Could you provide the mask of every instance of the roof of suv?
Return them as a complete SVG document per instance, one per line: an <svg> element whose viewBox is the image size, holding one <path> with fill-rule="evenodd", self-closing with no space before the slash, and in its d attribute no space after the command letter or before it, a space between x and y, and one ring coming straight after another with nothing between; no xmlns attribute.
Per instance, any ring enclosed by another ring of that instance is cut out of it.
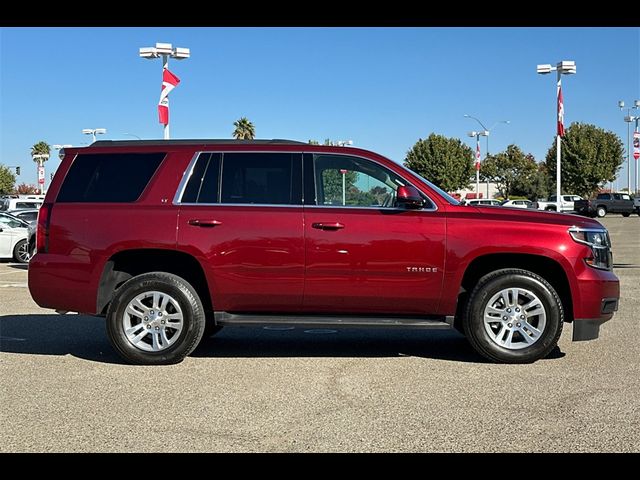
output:
<svg viewBox="0 0 640 480"><path fill-rule="evenodd" d="M121 146L156 146L179 145L223 144L256 145L310 145L305 142L281 139L240 140L232 139L192 139L162 140L102 140L94 142L89 146L94 147Z"/></svg>

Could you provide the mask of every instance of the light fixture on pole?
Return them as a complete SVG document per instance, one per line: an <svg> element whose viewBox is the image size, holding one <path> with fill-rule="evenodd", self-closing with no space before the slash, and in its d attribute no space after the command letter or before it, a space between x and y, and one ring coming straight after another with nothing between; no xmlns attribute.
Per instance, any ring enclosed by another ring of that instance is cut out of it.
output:
<svg viewBox="0 0 640 480"><path fill-rule="evenodd" d="M630 136L631 138L630 130L631 122L635 122L634 135L633 154L635 161L636 170L635 191L639 191L638 184L638 160L640 157L640 133L638 130L638 124L639 116L633 116L629 113L631 109L640 109L640 100L634 100L634 107L627 107L627 114L624 118L624 120L627 124L627 130L628 134L627 143L627 162L628 170L627 181L628 193L631 193L631 143ZM625 102L621 100L617 103L621 111L625 106Z"/></svg>
<svg viewBox="0 0 640 480"><path fill-rule="evenodd" d="M559 203L561 199L561 137L564 136L564 109L561 85L561 76L564 74L576 74L576 65L574 61L561 61L554 67L549 64L541 64L537 65L537 73L542 75L551 73L553 71L557 71L557 124L556 147L556 198ZM561 211L558 207L557 211Z"/></svg>
<svg viewBox="0 0 640 480"><path fill-rule="evenodd" d="M486 128L484 124L477 118L471 115L465 114L464 117L476 120L480 125L483 129L483 132L486 132L486 147L485 160L490 155L489 148L489 136L491 132L498 124L502 123L506 124L510 124L510 120L501 120L494 123L490 129ZM489 196L489 180L487 176L487 199Z"/></svg>
<svg viewBox="0 0 640 480"><path fill-rule="evenodd" d="M480 139L479 141L480 136L488 137L490 131L484 130L479 132L474 131L468 132L468 137L476 137L476 151L475 155L476 161L475 160L476 178L476 198L480 198L479 185L480 163L481 156L480 149Z"/></svg>
<svg viewBox="0 0 640 480"><path fill-rule="evenodd" d="M95 129L82 129L82 134L92 135L92 143L96 141L96 135L99 134L106 134L107 130L104 128L97 128Z"/></svg>
<svg viewBox="0 0 640 480"><path fill-rule="evenodd" d="M164 126L164 139L169 139L169 124L168 111L169 103L168 94L178 84L180 80L168 70L168 59L173 58L179 60L190 58L190 48L174 47L169 43L156 43L156 47L144 47L139 49L139 57L148 59L162 58L163 66L163 79L160 102L158 107L159 111L160 121Z"/></svg>

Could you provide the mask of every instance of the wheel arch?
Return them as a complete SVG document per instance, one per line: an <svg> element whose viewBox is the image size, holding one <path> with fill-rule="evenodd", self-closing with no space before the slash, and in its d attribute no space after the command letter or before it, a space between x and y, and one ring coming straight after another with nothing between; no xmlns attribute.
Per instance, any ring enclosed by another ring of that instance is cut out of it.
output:
<svg viewBox="0 0 640 480"><path fill-rule="evenodd" d="M212 302L209 287L203 267L197 259L191 255L181 251L164 249L131 249L120 251L112 255L105 263L100 279L97 291L96 313L100 315L105 314L115 291L125 282L136 275L157 271L171 273L180 277L192 285L200 297L205 311L212 311Z"/></svg>
<svg viewBox="0 0 640 480"><path fill-rule="evenodd" d="M569 280L563 267L554 259L544 256L532 254L501 253L488 254L477 257L469 263L463 275L457 301L454 326L462 332L461 323L463 314L469 295L481 277L493 271L506 268L516 268L530 271L541 276L553 286L561 300L564 311L564 322L573 322L573 300Z"/></svg>

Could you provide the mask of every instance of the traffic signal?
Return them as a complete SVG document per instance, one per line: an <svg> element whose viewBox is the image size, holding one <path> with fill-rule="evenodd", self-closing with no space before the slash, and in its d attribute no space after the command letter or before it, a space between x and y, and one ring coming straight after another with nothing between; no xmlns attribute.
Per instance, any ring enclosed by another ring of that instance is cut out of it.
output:
<svg viewBox="0 0 640 480"><path fill-rule="evenodd" d="M20 166L16 166L16 175L20 175L20 168L21 168Z"/></svg>

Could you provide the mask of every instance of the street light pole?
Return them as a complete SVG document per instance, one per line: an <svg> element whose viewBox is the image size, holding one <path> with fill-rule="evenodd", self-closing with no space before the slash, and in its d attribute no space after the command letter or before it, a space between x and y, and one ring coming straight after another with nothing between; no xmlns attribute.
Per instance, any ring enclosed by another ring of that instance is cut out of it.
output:
<svg viewBox="0 0 640 480"><path fill-rule="evenodd" d="M489 132L486 130L482 131L472 131L468 133L468 137L476 137L476 155L475 153L476 160L475 164L476 174L476 198L480 198L479 185L480 161L481 156L480 151L480 143L479 136L488 136Z"/></svg>
<svg viewBox="0 0 640 480"><path fill-rule="evenodd" d="M627 144L627 164L628 168L627 183L627 190L630 195L631 193L631 131L630 133L631 122L635 121L634 138L636 133L638 130L638 121L640 117L630 115L630 109L640 109L640 100L634 100L634 107L627 107L627 116L624 117L624 120L627 124L627 131L628 135ZM638 161L636 158L636 175L635 190L638 191ZM624 101L621 100L617 103L621 111L622 111L625 105Z"/></svg>
<svg viewBox="0 0 640 480"><path fill-rule="evenodd" d="M477 121L483 129L484 136L486 137L486 146L485 161L489 155L489 137L491 132L498 124L502 123L506 124L510 124L510 120L501 120L494 123L490 129L487 129L483 123L477 118L471 115L465 114L464 117L473 119ZM487 199L489 196L489 180L487 177Z"/></svg>
<svg viewBox="0 0 640 480"><path fill-rule="evenodd" d="M174 47L169 43L156 43L156 47L144 47L139 49L139 57L147 59L153 59L162 57L163 71L163 86L164 84L164 72L168 70L168 61L169 57L179 60L190 58L190 48ZM164 139L170 139L168 118L167 122L164 126ZM169 102L168 94L161 103L168 108Z"/></svg>
<svg viewBox="0 0 640 480"><path fill-rule="evenodd" d="M575 61L561 61L554 67L549 64L541 64L537 65L537 74L548 74L552 71L557 71L557 86L556 90L557 106L557 112L556 157L556 191L557 211L560 211L561 191L561 138L564 134L564 108L561 96L561 78L562 74L576 74L576 66Z"/></svg>

